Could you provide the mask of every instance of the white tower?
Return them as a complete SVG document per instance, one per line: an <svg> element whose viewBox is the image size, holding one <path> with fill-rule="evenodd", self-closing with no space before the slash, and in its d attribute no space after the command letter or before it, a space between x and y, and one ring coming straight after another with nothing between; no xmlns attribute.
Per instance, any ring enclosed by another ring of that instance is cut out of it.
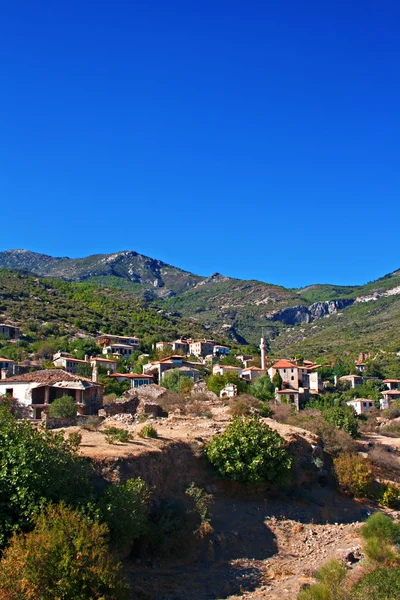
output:
<svg viewBox="0 0 400 600"><path fill-rule="evenodd" d="M266 345L265 340L263 332L262 334L260 346L261 354L261 369L265 371L266 371Z"/></svg>

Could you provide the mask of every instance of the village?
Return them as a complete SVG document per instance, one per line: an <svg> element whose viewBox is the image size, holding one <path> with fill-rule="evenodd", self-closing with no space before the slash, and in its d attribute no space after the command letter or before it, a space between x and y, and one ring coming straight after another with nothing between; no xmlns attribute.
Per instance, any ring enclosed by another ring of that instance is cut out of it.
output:
<svg viewBox="0 0 400 600"><path fill-rule="evenodd" d="M101 333L94 339L99 352L77 359L72 353L59 351L54 354L44 369L41 360L19 362L0 356L0 396L13 397L23 418L39 420L46 416L47 410L54 400L66 395L72 397L76 404L77 415L95 415L104 408L103 403L107 396L103 389L113 382L124 383L124 392L150 386L159 391L166 390L163 384L172 372L176 375L178 388L174 391L207 390L207 380L212 376L219 375L223 384L217 395L221 398L233 398L242 393L250 393L255 382L266 377L274 394L268 399L276 404L291 405L297 412L306 407L310 399L338 390L354 390L354 398L348 399L346 403L359 416L373 409L386 410L400 397L400 379L371 377L365 376L366 361L372 358L368 352L361 352L354 362L353 372L324 382L321 372L326 365L305 359L293 358L272 358L267 355L266 340L261 336L259 355L242 354L238 351L233 355L229 346L219 344L210 339L179 338L174 341L162 341L154 343L154 353L158 358L151 360L149 354L140 353L140 340L137 336L115 335ZM21 336L20 327L3 322L0 326L0 334L11 345L17 344ZM361 389L368 383L376 384L380 390L380 398L358 397L357 388ZM135 354L137 358L136 363L130 361Z"/></svg>

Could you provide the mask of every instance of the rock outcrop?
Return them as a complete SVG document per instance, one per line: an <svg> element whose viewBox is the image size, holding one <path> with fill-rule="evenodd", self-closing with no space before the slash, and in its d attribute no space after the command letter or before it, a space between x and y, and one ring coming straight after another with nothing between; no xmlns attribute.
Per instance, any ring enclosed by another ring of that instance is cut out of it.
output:
<svg viewBox="0 0 400 600"><path fill-rule="evenodd" d="M354 303L354 299L340 299L338 300L334 300L318 302L312 304L308 306L301 305L289 307L282 310L272 312L267 315L266 318L272 321L280 321L288 325L296 325L302 323L308 323L318 319L338 312Z"/></svg>

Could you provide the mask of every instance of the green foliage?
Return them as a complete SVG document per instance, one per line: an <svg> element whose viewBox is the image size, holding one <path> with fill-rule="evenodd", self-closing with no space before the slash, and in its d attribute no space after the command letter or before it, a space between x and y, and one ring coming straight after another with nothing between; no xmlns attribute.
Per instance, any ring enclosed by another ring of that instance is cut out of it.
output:
<svg viewBox="0 0 400 600"><path fill-rule="evenodd" d="M400 543L400 524L394 521L386 515L380 512L377 512L371 515L361 530L362 537L366 540L373 538L377 538L380 542L393 544Z"/></svg>
<svg viewBox="0 0 400 600"><path fill-rule="evenodd" d="M329 423L335 426L339 429L343 429L345 431L355 439L359 436L358 430L359 428L359 424L356 416L352 408L347 406L336 406L323 411L323 418Z"/></svg>
<svg viewBox="0 0 400 600"><path fill-rule="evenodd" d="M127 443L130 441L131 437L130 433L126 430L121 428L109 426L110 427L106 427L101 431L104 433L107 443L112 444L119 442L123 443Z"/></svg>
<svg viewBox="0 0 400 600"><path fill-rule="evenodd" d="M0 597L10 600L83 600L106 599L123 600L128 598L128 589L126 584L121 581L120 566L109 552L107 544L107 527L96 520L88 521L82 514L62 505L49 507L35 518L35 530L25 535L20 534L12 538L11 545L6 549L0 564Z"/></svg>
<svg viewBox="0 0 400 600"><path fill-rule="evenodd" d="M80 445L82 441L82 434L78 432L70 432L68 436L68 440L72 448L76 451L78 450Z"/></svg>
<svg viewBox="0 0 400 600"><path fill-rule="evenodd" d="M157 438L158 436L157 430L150 424L149 424L142 427L138 435L143 438Z"/></svg>
<svg viewBox="0 0 400 600"><path fill-rule="evenodd" d="M242 394L239 396L234 397L229 400L229 410L230 414L234 416L245 415L252 415L255 411L265 418L272 417L273 413L272 409L267 403L260 400L248 394Z"/></svg>
<svg viewBox="0 0 400 600"><path fill-rule="evenodd" d="M86 378L91 379L92 375L92 368L90 364L80 363L78 363L77 366L76 370L76 374Z"/></svg>
<svg viewBox="0 0 400 600"><path fill-rule="evenodd" d="M212 498L210 495L205 492L202 488L198 487L192 482L188 488L186 489L185 494L187 497L191 498L194 504L194 510L198 513L200 517L202 522L209 522L210 518L208 513Z"/></svg>
<svg viewBox="0 0 400 600"><path fill-rule="evenodd" d="M108 525L110 532L110 539L113 546L120 551L125 551L130 549L135 539L136 539L145 533L147 528L150 499L150 493L147 485L141 478L127 480L125 484L114 484L107 487L103 497L100 499L100 513L103 519Z"/></svg>
<svg viewBox="0 0 400 600"><path fill-rule="evenodd" d="M162 386L174 392L179 393L189 393L193 387L193 380L190 378L182 375L179 369L172 369L167 371L164 375L162 379Z"/></svg>
<svg viewBox="0 0 400 600"><path fill-rule="evenodd" d="M231 383L237 386L238 393L244 393L248 390L248 386L246 382L240 378L237 372L229 372L222 375L218 373L210 375L207 380L207 388L212 391L219 396L220 392L224 388L226 384Z"/></svg>
<svg viewBox="0 0 400 600"><path fill-rule="evenodd" d="M398 600L400 597L400 570L399 566L394 568L379 568L365 575L356 585L352 591L352 600Z"/></svg>
<svg viewBox="0 0 400 600"><path fill-rule="evenodd" d="M380 504L383 506L391 508L396 508L399 502L400 494L400 490L397 486L390 484L383 486L383 492L379 500Z"/></svg>
<svg viewBox="0 0 400 600"><path fill-rule="evenodd" d="M347 594L343 587L343 585L347 572L345 565L341 562L336 560L331 560L319 569L315 577L318 582L301 591L297 596L298 600L347 600Z"/></svg>
<svg viewBox="0 0 400 600"><path fill-rule="evenodd" d="M54 400L49 406L49 416L52 418L72 418L76 417L77 413L77 407L74 399L70 396L65 395L61 397Z"/></svg>
<svg viewBox="0 0 400 600"><path fill-rule="evenodd" d="M63 434L33 428L28 421L17 422L3 407L0 417L0 546L4 546L5 542L14 531L30 529L34 515L39 513L47 503L64 501L73 506L85 501L92 490L92 486L86 462L77 455L72 444L64 439Z"/></svg>
<svg viewBox="0 0 400 600"><path fill-rule="evenodd" d="M256 418L236 417L229 425L224 433L214 436L205 448L205 455L222 477L245 483L259 484L264 483L278 483L287 475L292 464L292 458L284 447L284 441L278 433L271 429L264 423Z"/></svg>
<svg viewBox="0 0 400 600"><path fill-rule="evenodd" d="M272 379L272 383L275 391L276 387L277 388L280 390L282 389L283 381L279 371L278 372L277 370Z"/></svg>
<svg viewBox="0 0 400 600"><path fill-rule="evenodd" d="M369 461L355 454L341 454L334 461L334 466L335 472L339 485L349 493L356 497L363 498L368 497L371 493L371 487L373 480L373 476Z"/></svg>
<svg viewBox="0 0 400 600"><path fill-rule="evenodd" d="M271 380L268 374L265 375L258 378L255 382L251 384L250 389L250 393L257 398L264 401L267 400L273 400L275 396L275 390L274 385Z"/></svg>
<svg viewBox="0 0 400 600"><path fill-rule="evenodd" d="M234 366L236 367L243 368L243 363L238 359L237 359L235 355L231 354L230 354L226 356L225 356L219 360L219 364L229 366Z"/></svg>

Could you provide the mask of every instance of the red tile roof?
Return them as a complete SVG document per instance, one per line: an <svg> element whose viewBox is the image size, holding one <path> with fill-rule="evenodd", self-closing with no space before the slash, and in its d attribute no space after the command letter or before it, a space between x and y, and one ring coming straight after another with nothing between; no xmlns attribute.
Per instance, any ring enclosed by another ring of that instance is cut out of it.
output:
<svg viewBox="0 0 400 600"><path fill-rule="evenodd" d="M130 379L153 379L153 376L149 374L145 374L127 373L122 374L120 373L113 373L115 374L110 374L109 377L122 377Z"/></svg>
<svg viewBox="0 0 400 600"><path fill-rule="evenodd" d="M83 381L93 383L93 385L102 385L100 384L96 384L86 377L70 373L61 369L47 369L44 370L27 373L0 380L0 383L9 383L13 382L18 383L39 383L45 385L53 385L60 382L72 382Z"/></svg>
<svg viewBox="0 0 400 600"><path fill-rule="evenodd" d="M275 369L290 368L301 368L287 360L283 359L280 360L271 367Z"/></svg>

